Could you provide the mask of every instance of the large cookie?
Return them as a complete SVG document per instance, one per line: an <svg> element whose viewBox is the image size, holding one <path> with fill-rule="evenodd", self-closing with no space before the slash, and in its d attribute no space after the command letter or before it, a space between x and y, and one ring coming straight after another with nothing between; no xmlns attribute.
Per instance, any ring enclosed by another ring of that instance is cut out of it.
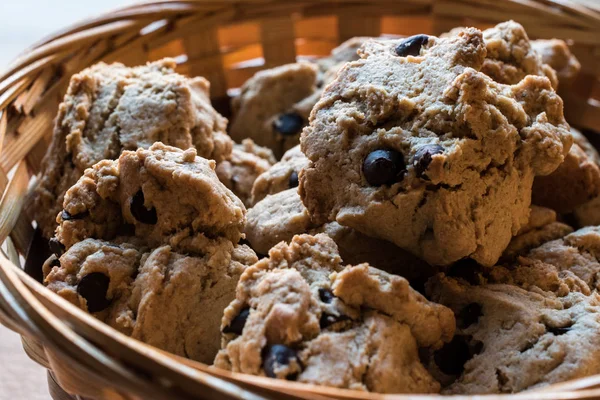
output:
<svg viewBox="0 0 600 400"><path fill-rule="evenodd" d="M174 72L176 65L173 60L166 59L135 68L129 68L117 63L110 65L101 63L84 70L72 77L65 97L59 108L51 144L42 163L40 176L28 200L30 209L45 237L52 237L56 226L55 216L61 209L64 194L83 174L86 169L105 159L117 159L123 150L135 150L139 147L147 148L157 141L184 149L195 147L200 156L222 161L231 151L232 142L225 132L227 121L212 108L209 97L209 82L203 78L187 78Z"/></svg>
<svg viewBox="0 0 600 400"><path fill-rule="evenodd" d="M572 139L562 113L562 103L546 77L528 75L516 85L499 84L480 71L488 54L481 31L470 28L447 38L416 36L402 41L368 42L360 52L363 59L346 64L327 88L312 113L310 125L302 133L301 147L311 163L300 175L300 194L313 220L318 223L334 220L369 235L389 240L434 264L444 265L468 256L485 265L493 265L528 217L532 182L535 175L549 174L562 162L571 145Z"/></svg>
<svg viewBox="0 0 600 400"><path fill-rule="evenodd" d="M229 240L222 238L204 244L198 251L197 255L186 255L174 252L168 245L151 250L139 243L139 239L122 237L109 242L95 239L86 239L75 244L58 259L54 256L44 264L45 283L48 288L67 300L123 333L134 338L172 353L210 364L219 349L220 323L223 310L235 298L235 288L240 275L246 267L258 261L254 252L246 246L234 246Z"/></svg>
<svg viewBox="0 0 600 400"><path fill-rule="evenodd" d="M157 142L147 150L125 151L116 161L104 160L87 170L84 175L66 194L62 212L56 217L60 225L56 236L59 242L67 248L88 237L107 240L125 232L143 239L152 247L168 244L178 251L196 252L212 239L222 237L235 243L241 238L245 217L245 208L239 199L219 181L215 172L215 161L198 157L194 148L183 150Z"/></svg>
<svg viewBox="0 0 600 400"><path fill-rule="evenodd" d="M460 394L512 393L595 374L600 372L600 338L597 333L600 328L600 298L597 293L587 295L574 291L565 293L560 297L549 291L539 290L526 290L520 287L506 284L489 284L481 286L473 286L463 281L447 277L442 274L428 281L428 291L432 300L450 307L455 313L457 320L457 333L451 343L433 354L429 367L432 374L445 384L444 394Z"/></svg>
<svg viewBox="0 0 600 400"><path fill-rule="evenodd" d="M252 189L256 178L271 168L276 161L271 150L257 145L250 139L244 139L241 144L235 144L233 148L232 152L228 158L217 164L216 172L221 182L242 200L246 207L252 206Z"/></svg>
<svg viewBox="0 0 600 400"><path fill-rule="evenodd" d="M451 312L446 308L430 302L410 288L406 280L363 264L343 267L335 245L328 236L296 236L289 245L282 243L271 249L268 259L263 259L243 273L237 288L236 298L225 311L222 326L223 337L222 348L215 360L215 366L235 371L330 386L388 393L409 392L413 393L436 392L440 386L427 372L419 360L419 349L435 349L450 341L454 330L454 320Z"/></svg>
<svg viewBox="0 0 600 400"><path fill-rule="evenodd" d="M543 63L547 64L556 71L560 89L568 88L571 83L575 80L581 68L580 64L576 57L572 54L567 44L563 40L557 39L540 39L531 41L531 46L541 57Z"/></svg>

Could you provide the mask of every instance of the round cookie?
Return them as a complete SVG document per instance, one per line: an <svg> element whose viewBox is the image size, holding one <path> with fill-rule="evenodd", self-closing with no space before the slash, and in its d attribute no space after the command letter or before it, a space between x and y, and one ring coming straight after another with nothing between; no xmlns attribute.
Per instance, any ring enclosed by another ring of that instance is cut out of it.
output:
<svg viewBox="0 0 600 400"><path fill-rule="evenodd" d="M343 267L334 242L325 234L315 236L303 235L294 237L289 245L282 243L270 250L269 256L248 269L242 274L236 293L236 298L225 311L222 323L223 340L222 347L215 360L215 366L235 371L330 386L388 393L420 393L437 392L440 386L426 371L419 360L419 349L438 348L451 339L454 329L454 319L449 309L430 302L410 288L406 280L363 264Z"/></svg>
<svg viewBox="0 0 600 400"><path fill-rule="evenodd" d="M441 274L428 281L428 291L432 300L450 307L455 313L457 320L457 332L451 343L436 352L432 352L428 370L444 384L443 394L475 394L510 393L539 388L550 384L600 373L600 337L596 334L600 328L600 298L597 293L587 295L576 292L569 292L560 297L551 292L537 289L529 291L517 286L502 284L489 284L481 286L473 286L463 281L448 277Z"/></svg>
<svg viewBox="0 0 600 400"><path fill-rule="evenodd" d="M465 257L473 258L482 265L493 265L528 217L533 176L550 174L562 162L572 143L562 112L562 103L547 78L529 75L513 86L497 83L481 72L487 52L482 33L476 29L470 28L447 38L430 37L414 55L403 52L416 37L403 41L367 42L359 52L362 59L346 64L327 88L312 112L310 124L302 133L301 147L311 164L301 172L299 192L314 222L319 224L333 220L372 236L388 240L433 264L446 265Z"/></svg>
<svg viewBox="0 0 600 400"><path fill-rule="evenodd" d="M235 144L231 154L227 159L217 164L216 171L217 175L222 183L236 195L240 198L246 207L252 206L252 188L257 177L264 173L276 163L274 156L271 150L257 145L250 139L244 139L241 144Z"/></svg>
<svg viewBox="0 0 600 400"><path fill-rule="evenodd" d="M301 170L308 165L308 160L302 152L299 145L292 148L285 153L279 162L274 165L256 179L252 188L252 204L256 204L270 194L274 194L298 186L298 177Z"/></svg>
<svg viewBox="0 0 600 400"><path fill-rule="evenodd" d="M214 238L222 237L236 243L240 240L245 219L245 208L239 199L219 181L215 172L215 161L197 157L194 148L183 150L157 142L147 150L141 148L134 152L126 151L115 161L105 160L88 169L83 177L66 193L63 210L56 218L60 225L56 236L59 242L67 248L88 237L109 240L123 231L133 231L136 236L143 239L152 247L168 244L178 251L192 252Z"/></svg>
<svg viewBox="0 0 600 400"><path fill-rule="evenodd" d="M124 334L177 355L210 364L220 347L220 321L224 308L235 298L235 288L240 275L246 267L257 261L256 254L246 246L234 246L229 240L221 238L208 243L200 249L202 255L193 256L176 253L168 246L162 246L150 251L135 238L120 238L115 241L108 242L95 239L86 239L74 245L59 258L53 257L44 265L46 287Z"/></svg>
<svg viewBox="0 0 600 400"><path fill-rule="evenodd" d="M147 148L157 141L184 149L195 147L200 157L223 160L231 152L232 142L226 133L227 121L212 108L209 96L209 82L202 77L188 78L174 72L176 65L174 60L166 59L130 69L119 63L109 65L100 63L82 71L72 77L66 94L59 108L51 144L43 160L39 177L27 200L29 209L45 237L50 238L54 233L56 226L55 217L61 209L65 192L81 177L86 169L105 159L117 159L123 150L135 150L139 147Z"/></svg>

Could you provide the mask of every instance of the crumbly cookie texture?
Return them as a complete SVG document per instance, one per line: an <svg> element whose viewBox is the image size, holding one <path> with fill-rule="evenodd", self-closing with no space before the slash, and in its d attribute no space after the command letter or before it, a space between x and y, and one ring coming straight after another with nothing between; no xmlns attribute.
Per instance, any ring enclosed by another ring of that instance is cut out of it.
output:
<svg viewBox="0 0 600 400"><path fill-rule="evenodd" d="M533 176L552 173L568 153L572 139L562 113L562 102L546 77L528 75L517 84L511 86L498 83L479 71L486 59L487 51L481 32L473 27L446 38L429 37L422 44L415 56L405 53L412 51L415 39L367 42L360 51L362 59L346 64L312 111L310 125L302 132L301 147L311 164L300 173L299 192L314 222L320 224L333 220L372 236L386 239L436 265L446 265L464 257L469 257L488 267L496 262L511 239L527 221Z"/></svg>
<svg viewBox="0 0 600 400"><path fill-rule="evenodd" d="M109 65L101 63L84 70L72 77L66 94L59 108L51 144L43 161L38 181L28 198L28 206L46 238L50 238L54 233L56 226L55 216L61 209L65 192L83 175L85 170L103 159L117 159L123 150L135 150L139 147L147 148L157 141L184 149L195 147L200 156L222 161L231 152L232 142L226 133L227 120L213 109L210 102L208 81L202 77L188 78L173 72L177 64L170 58L134 68L129 68L117 63Z"/></svg>
<svg viewBox="0 0 600 400"><path fill-rule="evenodd" d="M600 297L596 292L589 295L576 292L567 292L563 297L543 290L529 291L516 286L503 284L491 284L476 286L440 274L428 281L428 291L432 300L448 306L454 311L457 321L456 335L451 343L432 355L429 366L431 373L446 386L441 393L450 394L512 393L595 374L600 372L600 337L596 334L600 326Z"/></svg>
<svg viewBox="0 0 600 400"><path fill-rule="evenodd" d="M482 67L481 71L499 83L510 84L516 84L528 75L547 76L555 90L558 86L558 79L555 70L543 60L542 56L536 49L522 26L514 21L506 21L482 32L487 51L487 55Z"/></svg>
<svg viewBox="0 0 600 400"><path fill-rule="evenodd" d="M197 157L195 148L183 150L157 142L147 150L141 148L136 151L124 151L116 161L105 160L88 169L83 177L66 194L63 206L64 210L56 217L59 224L56 237L67 248L88 237L109 240L128 228L153 247L168 244L178 251L193 252L215 237L222 237L235 243L239 241L245 220L245 207L237 197L219 181L215 172L215 161Z"/></svg>
<svg viewBox="0 0 600 400"><path fill-rule="evenodd" d="M293 188L266 197L248 211L245 229L246 238L252 247L257 253L266 255L270 249L282 241L290 242L295 235L306 233L314 234L324 233L334 240L344 263L351 264L368 263L372 266L407 278L414 285L419 284L434 273L434 269L425 262L390 242L367 236L351 228L332 222L319 226L312 223L310 217L299 196L297 190Z"/></svg>
<svg viewBox="0 0 600 400"><path fill-rule="evenodd" d="M423 393L439 391L439 385L423 367L419 359L419 349L438 348L451 340L455 327L453 314L446 308L428 301L421 295L410 288L406 280L363 264L343 267L335 244L328 236L322 234L314 236L304 235L294 237L290 244L281 243L269 251L269 258L261 260L242 274L236 293L236 298L225 311L222 323L222 348L215 360L215 366L234 371L330 386L388 393Z"/></svg>
<svg viewBox="0 0 600 400"><path fill-rule="evenodd" d="M53 257L44 265L46 287L62 297L123 333L134 338L172 353L206 363L211 363L220 347L220 321L224 308L235 298L235 287L243 270L257 261L256 254L246 246L234 246L229 240L222 238L209 242L201 249L202 255L193 256L176 253L167 245L150 250L139 244L137 238L120 238L110 242L94 239L87 239L75 244L59 258Z"/></svg>
<svg viewBox="0 0 600 400"><path fill-rule="evenodd" d="M231 154L227 159L217 164L216 172L221 182L242 200L246 207L252 206L252 188L257 177L269 170L276 162L273 154L271 150L257 145L250 139L244 139L241 144L235 144Z"/></svg>
<svg viewBox="0 0 600 400"><path fill-rule="evenodd" d="M501 261L505 262L514 260L518 256L526 254L528 251L552 240L559 239L572 232L573 228L566 224L557 221L557 216L555 211L548 208L532 205L530 216L528 223L522 227L516 236L512 238L509 244L502 254Z"/></svg>
<svg viewBox="0 0 600 400"><path fill-rule="evenodd" d="M252 188L252 203L256 204L270 194L274 194L298 186L298 177L301 170L308 165L308 160L301 150L299 145L287 151L283 156L279 162L275 164L256 179Z"/></svg>
<svg viewBox="0 0 600 400"><path fill-rule="evenodd" d="M568 46L565 41L558 39L541 39L531 41L531 46L541 57L543 63L547 64L556 71L560 89L567 87L575 80L581 68L580 64L576 57L572 54Z"/></svg>

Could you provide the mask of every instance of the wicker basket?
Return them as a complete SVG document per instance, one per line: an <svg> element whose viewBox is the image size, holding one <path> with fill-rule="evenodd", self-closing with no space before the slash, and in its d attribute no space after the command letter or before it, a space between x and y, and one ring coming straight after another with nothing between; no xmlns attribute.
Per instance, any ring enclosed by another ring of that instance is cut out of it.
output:
<svg viewBox="0 0 600 400"><path fill-rule="evenodd" d="M204 76L210 80L213 102L220 111L227 114L228 89L238 87L258 70L295 61L296 56L324 56L341 41L354 36L375 36L383 33L408 35L418 33L439 34L456 26L467 25L485 28L510 18L522 23L533 38L562 38L571 40L572 50L582 63L582 72L572 87L562 93L568 121L578 127L600 130L600 0L331 0L327 1L225 0L165 0L145 3L117 10L97 18L84 21L43 40L23 53L0 77L0 190L4 193L0 205L0 242L4 242L0 259L0 322L23 335L23 343L28 356L49 369L50 392L55 399L83 398L116 399L286 398L407 399L415 396L385 396L315 386L227 372L168 354L122 335L47 290L38 282L45 243L34 230L22 206L30 178L37 173L50 139L54 117L71 75L98 61L118 61L133 66L172 55L179 61L179 73ZM600 379L599 375L518 395L489 397L522 399L600 399ZM440 396L423 396L434 400Z"/></svg>

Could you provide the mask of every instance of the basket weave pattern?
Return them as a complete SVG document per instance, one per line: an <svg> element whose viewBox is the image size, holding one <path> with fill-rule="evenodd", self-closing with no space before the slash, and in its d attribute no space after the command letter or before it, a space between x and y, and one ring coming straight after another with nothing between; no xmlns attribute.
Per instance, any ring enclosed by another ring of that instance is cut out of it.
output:
<svg viewBox="0 0 600 400"><path fill-rule="evenodd" d="M600 2L596 0L330 0L225 0L148 1L81 22L41 41L24 52L0 76L0 190L3 194L0 203L0 242L5 242L0 257L0 322L23 335L24 348L32 358L52 371L50 380L53 398L68 398L64 391L91 398L107 399L292 398L405 399L409 396L395 395L385 396L314 386L231 373L170 355L119 334L47 290L22 270L22 255L32 264L38 264L34 231L23 201L30 180L38 171L52 134L54 118L72 74L99 61L121 62L131 67L168 56L177 58L179 73L204 76L210 81L213 104L225 114L229 103L228 90L237 87L259 70L296 61L298 56L323 56L342 41L355 36L428 33L438 35L454 27L467 25L485 29L507 19L514 19L523 25L532 38L561 38L570 40L572 51L582 63L582 70L576 82L567 90L562 90L567 120L577 127L600 130ZM600 375L552 386L542 391L518 395L489 397L540 399L600 399Z"/></svg>

